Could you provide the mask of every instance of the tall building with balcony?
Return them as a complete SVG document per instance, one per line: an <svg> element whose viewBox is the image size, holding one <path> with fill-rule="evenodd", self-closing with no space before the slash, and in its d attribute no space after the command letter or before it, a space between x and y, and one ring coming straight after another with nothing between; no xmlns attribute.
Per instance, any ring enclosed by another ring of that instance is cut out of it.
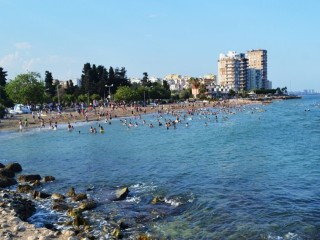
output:
<svg viewBox="0 0 320 240"><path fill-rule="evenodd" d="M230 51L226 54L220 54L218 62L218 83L219 85L227 87L236 91L242 90L246 90L247 84L247 59L245 58L245 54L241 53L239 53L239 54L234 51Z"/></svg>
<svg viewBox="0 0 320 240"><path fill-rule="evenodd" d="M248 50L246 54L246 56L248 60L248 67L249 71L251 71L260 70L261 78L261 86L258 87L267 89L268 88L270 84L268 80L267 61L267 50L259 49L255 49L257 50Z"/></svg>

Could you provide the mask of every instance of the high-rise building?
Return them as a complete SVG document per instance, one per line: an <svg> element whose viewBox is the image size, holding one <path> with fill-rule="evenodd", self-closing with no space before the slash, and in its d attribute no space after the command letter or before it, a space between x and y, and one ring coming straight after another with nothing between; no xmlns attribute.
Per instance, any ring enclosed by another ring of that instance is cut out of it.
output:
<svg viewBox="0 0 320 240"><path fill-rule="evenodd" d="M230 51L226 54L220 54L218 62L218 81L219 85L227 87L236 91L242 90L246 90L247 82L247 59L245 58L245 54L241 53L237 53L234 51Z"/></svg>
<svg viewBox="0 0 320 240"><path fill-rule="evenodd" d="M250 72L252 69L257 70L261 70L261 86L257 86L257 87L266 89L269 87L270 83L269 84L268 79L267 72L268 74L267 67L267 50L259 49L255 50L251 50L247 51L246 56L248 60L248 68Z"/></svg>

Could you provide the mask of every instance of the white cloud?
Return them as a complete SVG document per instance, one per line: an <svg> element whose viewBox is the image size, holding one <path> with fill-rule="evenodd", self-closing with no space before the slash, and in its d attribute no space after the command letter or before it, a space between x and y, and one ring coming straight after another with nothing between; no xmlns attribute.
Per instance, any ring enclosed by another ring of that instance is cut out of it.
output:
<svg viewBox="0 0 320 240"><path fill-rule="evenodd" d="M26 49L30 49L31 47L31 45L29 43L25 42L20 42L15 44L16 49L20 49L21 50Z"/></svg>
<svg viewBox="0 0 320 240"><path fill-rule="evenodd" d="M15 64L16 62L20 60L20 57L18 52L14 52L16 53L11 53L6 55L0 59L0 66L4 68L8 68Z"/></svg>
<svg viewBox="0 0 320 240"><path fill-rule="evenodd" d="M22 69L25 71L32 71L30 70L34 69L34 66L41 62L40 58L30 58L32 59L24 60L22 63Z"/></svg>

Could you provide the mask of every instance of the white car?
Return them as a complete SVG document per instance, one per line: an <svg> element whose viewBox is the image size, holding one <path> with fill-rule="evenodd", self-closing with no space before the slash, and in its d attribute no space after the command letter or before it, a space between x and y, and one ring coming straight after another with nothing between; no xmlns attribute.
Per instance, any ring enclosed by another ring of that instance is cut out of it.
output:
<svg viewBox="0 0 320 240"><path fill-rule="evenodd" d="M11 114L26 114L31 113L30 107L29 106L25 106L22 104L16 104L13 109L12 109L8 112Z"/></svg>

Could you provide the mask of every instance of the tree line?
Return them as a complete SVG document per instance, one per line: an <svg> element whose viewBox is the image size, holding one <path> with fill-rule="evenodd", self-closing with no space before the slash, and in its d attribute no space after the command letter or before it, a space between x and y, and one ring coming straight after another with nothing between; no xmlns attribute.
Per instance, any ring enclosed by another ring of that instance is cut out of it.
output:
<svg viewBox="0 0 320 240"><path fill-rule="evenodd" d="M17 75L13 80L7 82L7 72L0 66L0 112L6 108L11 107L18 102L27 105L33 105L47 103L60 104L66 106L76 102L83 102L89 105L93 100L102 101L124 101L128 102L133 101L145 102L150 99L170 99L171 93L167 81L153 83L148 79L148 74L144 71L142 81L138 83L131 83L127 77L125 68L111 67L108 69L101 65L97 66L94 64L86 63L83 67L79 85L74 84L72 80L65 81L62 86L62 81L56 80L50 71L45 71L44 81L41 77L40 73L34 72L30 72Z"/></svg>

